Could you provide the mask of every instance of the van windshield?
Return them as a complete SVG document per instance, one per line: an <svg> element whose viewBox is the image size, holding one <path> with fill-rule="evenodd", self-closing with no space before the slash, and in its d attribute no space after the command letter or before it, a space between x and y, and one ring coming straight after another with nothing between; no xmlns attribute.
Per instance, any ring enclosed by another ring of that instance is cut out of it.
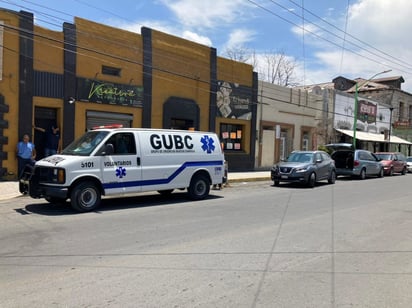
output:
<svg viewBox="0 0 412 308"><path fill-rule="evenodd" d="M78 139L74 141L70 144L63 150L61 154L66 155L70 155L89 156L96 148L107 135L110 132L106 131L90 131L85 134Z"/></svg>

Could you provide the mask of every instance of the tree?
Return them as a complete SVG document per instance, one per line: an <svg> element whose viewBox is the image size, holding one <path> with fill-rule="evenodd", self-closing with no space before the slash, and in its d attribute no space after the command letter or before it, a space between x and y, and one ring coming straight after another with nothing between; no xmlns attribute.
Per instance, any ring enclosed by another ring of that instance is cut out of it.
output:
<svg viewBox="0 0 412 308"><path fill-rule="evenodd" d="M294 80L294 71L296 67L296 62L291 58L285 55L284 52L280 52L276 53L267 53L262 55L261 60L263 62L260 66L260 71L258 71L259 75L259 79L275 84L288 87L296 86L298 84L292 80Z"/></svg>
<svg viewBox="0 0 412 308"><path fill-rule="evenodd" d="M224 56L232 60L239 62L248 63L249 60L251 56L251 51L245 47L239 46L233 46L235 47L230 47L226 48L224 52Z"/></svg>
<svg viewBox="0 0 412 308"><path fill-rule="evenodd" d="M223 55L232 60L251 64L253 66L254 70L258 72L258 79L264 81L282 86L290 87L297 86L298 84L295 80L295 76L294 75L297 64L293 58L286 56L283 51L277 52L270 52L262 54L256 54L255 50L250 50L245 47L237 46L238 47L227 48Z"/></svg>

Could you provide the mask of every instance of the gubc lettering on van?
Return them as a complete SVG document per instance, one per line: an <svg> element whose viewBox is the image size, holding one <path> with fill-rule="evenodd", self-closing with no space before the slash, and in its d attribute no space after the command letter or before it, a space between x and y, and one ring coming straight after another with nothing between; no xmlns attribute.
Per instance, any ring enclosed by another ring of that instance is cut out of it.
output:
<svg viewBox="0 0 412 308"><path fill-rule="evenodd" d="M150 137L150 142L152 149L151 153L162 153L185 152L195 152L193 143L192 142L192 137L189 135L182 136L180 135L176 135L164 134L160 135L156 134L152 134ZM206 135L201 138L202 145L202 149L209 154L215 150L214 140Z"/></svg>

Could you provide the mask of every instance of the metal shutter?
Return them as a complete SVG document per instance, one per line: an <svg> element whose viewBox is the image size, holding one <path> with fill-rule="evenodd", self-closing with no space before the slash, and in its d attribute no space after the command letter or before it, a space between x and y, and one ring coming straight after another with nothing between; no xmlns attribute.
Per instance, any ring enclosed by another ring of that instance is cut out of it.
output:
<svg viewBox="0 0 412 308"><path fill-rule="evenodd" d="M89 130L97 126L109 125L116 124L121 124L125 127L132 127L133 116L130 114L113 113L107 112L87 111L86 116L86 129Z"/></svg>

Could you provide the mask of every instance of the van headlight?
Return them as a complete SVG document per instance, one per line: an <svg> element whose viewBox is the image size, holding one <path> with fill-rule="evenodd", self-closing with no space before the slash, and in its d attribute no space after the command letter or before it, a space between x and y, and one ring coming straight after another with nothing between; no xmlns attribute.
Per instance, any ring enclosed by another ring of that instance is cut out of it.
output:
<svg viewBox="0 0 412 308"><path fill-rule="evenodd" d="M52 183L60 184L64 184L65 182L65 169L58 168L54 168L56 169L53 169L51 180Z"/></svg>

